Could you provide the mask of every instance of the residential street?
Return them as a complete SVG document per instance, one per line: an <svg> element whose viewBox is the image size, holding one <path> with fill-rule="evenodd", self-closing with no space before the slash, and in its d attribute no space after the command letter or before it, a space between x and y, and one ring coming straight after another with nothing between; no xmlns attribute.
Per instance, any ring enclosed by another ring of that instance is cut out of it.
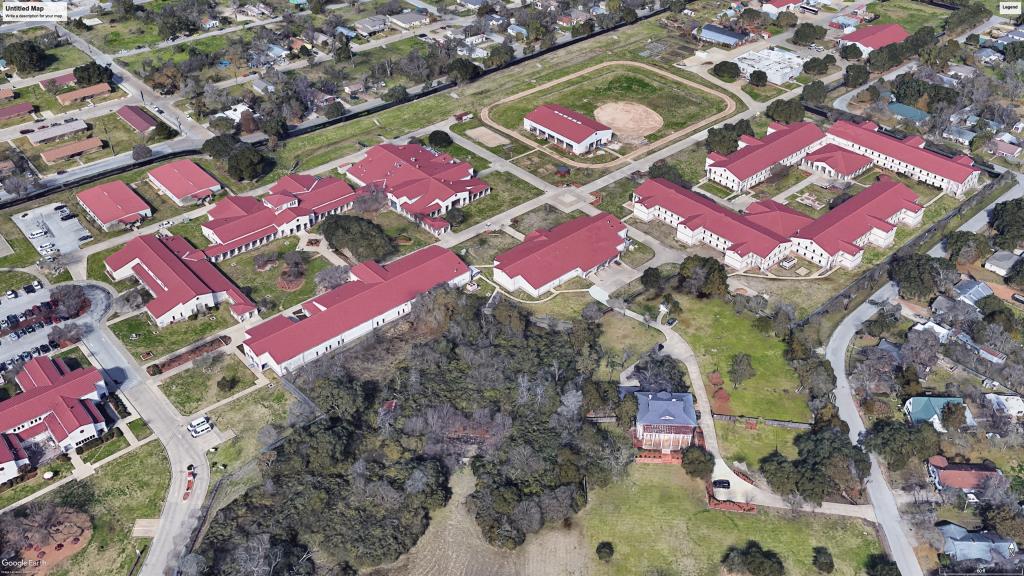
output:
<svg viewBox="0 0 1024 576"><path fill-rule="evenodd" d="M880 304L895 298L897 294L895 283L888 283L872 295L870 299L849 314L837 328L828 342L826 356L834 371L837 379L836 402L841 418L849 425L851 442L858 442L865 428L857 407L847 374L846 355L849 345L860 326L878 310ZM914 551L914 545L900 514L895 496L880 468L877 457L871 454L871 473L865 484L888 550L903 576L924 576Z"/></svg>

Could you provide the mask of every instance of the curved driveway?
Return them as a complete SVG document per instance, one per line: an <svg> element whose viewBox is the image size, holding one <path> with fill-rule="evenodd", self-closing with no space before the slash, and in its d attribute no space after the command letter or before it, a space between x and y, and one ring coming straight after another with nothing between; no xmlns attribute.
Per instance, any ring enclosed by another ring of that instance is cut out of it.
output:
<svg viewBox="0 0 1024 576"><path fill-rule="evenodd" d="M587 68L502 99L483 108L480 113L480 119L486 124L519 141L556 159L561 163L578 168L608 168L621 165L703 127L712 125L733 115L736 110L735 100L717 90L670 73L662 69L646 64L628 61L608 61ZM505 128L490 118L490 112L493 107L508 103L568 81L611 66L635 67L661 76L670 80L707 93L726 102L726 109L670 134L654 142L640 147L635 150L612 161L601 163L591 163L579 162L560 154L556 154L515 130Z"/></svg>
<svg viewBox="0 0 1024 576"><path fill-rule="evenodd" d="M890 282L874 293L869 300L850 313L835 330L827 345L826 357L835 372L837 383L836 402L841 418L850 426L850 440L856 443L866 428L859 414L847 376L846 363L847 350L854 335L863 323L876 313L879 303L893 299L897 296L896 286ZM923 576L923 571L915 554L913 544L905 530L895 497L881 470L876 456L871 454L871 472L866 484L868 494L890 555L896 563L902 576Z"/></svg>

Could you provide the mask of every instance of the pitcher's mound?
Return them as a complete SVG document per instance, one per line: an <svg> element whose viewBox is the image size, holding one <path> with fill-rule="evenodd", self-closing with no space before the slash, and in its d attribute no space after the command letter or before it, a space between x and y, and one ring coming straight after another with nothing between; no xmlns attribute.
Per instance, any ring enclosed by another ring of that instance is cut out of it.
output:
<svg viewBox="0 0 1024 576"><path fill-rule="evenodd" d="M467 130L466 134L475 140L488 147L497 147L506 145L510 143L508 139L486 127L481 126Z"/></svg>
<svg viewBox="0 0 1024 576"><path fill-rule="evenodd" d="M619 140L626 143L635 143L643 140L645 136L655 132L663 126L663 119L658 113L643 105L633 102L612 102L599 106L594 112L595 119L611 128Z"/></svg>

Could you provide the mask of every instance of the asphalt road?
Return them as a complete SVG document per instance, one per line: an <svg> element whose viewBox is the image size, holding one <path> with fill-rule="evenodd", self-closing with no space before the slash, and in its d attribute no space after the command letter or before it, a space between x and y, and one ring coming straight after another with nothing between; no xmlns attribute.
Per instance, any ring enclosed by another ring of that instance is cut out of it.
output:
<svg viewBox="0 0 1024 576"><path fill-rule="evenodd" d="M897 297L896 284L888 283L875 292L870 299L848 315L832 334L826 349L826 357L835 372L837 382L836 402L841 418L849 425L851 442L858 442L865 428L854 400L846 369L846 352L853 337L863 323L875 314L880 305L871 302L883 302ZM889 554L896 563L902 576L923 576L923 571L914 552L913 544L904 526L895 497L881 470L876 456L871 455L871 471L866 483L869 498L874 509L876 520L881 528Z"/></svg>
<svg viewBox="0 0 1024 576"><path fill-rule="evenodd" d="M988 218L994 205L1024 196L1024 182L1015 174L1017 181L1016 185L993 202L984 210L980 211L958 228L958 231L978 232L988 226ZM941 242L930 249L928 254L934 257L945 257L946 253Z"/></svg>

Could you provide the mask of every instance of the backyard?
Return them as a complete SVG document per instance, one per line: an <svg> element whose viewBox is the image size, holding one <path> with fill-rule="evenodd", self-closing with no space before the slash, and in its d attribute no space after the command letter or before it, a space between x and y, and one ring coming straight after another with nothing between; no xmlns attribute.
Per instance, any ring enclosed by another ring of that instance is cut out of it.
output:
<svg viewBox="0 0 1024 576"><path fill-rule="evenodd" d="M310 298L317 292L315 277L318 272L331 265L327 259L315 253L302 252L307 258L302 284L294 290L284 290L280 288L277 281L286 264L279 261L267 270L257 271L254 260L262 254L277 253L280 260L285 253L294 251L298 244L298 238L286 237L275 241L257 250L253 250L219 263L220 269L239 287L247 291L252 301L259 302L265 299L272 301L274 310L285 310Z"/></svg>
<svg viewBox="0 0 1024 576"><path fill-rule="evenodd" d="M664 337L658 330L616 312L609 312L604 315L599 323L602 329L599 342L604 352L597 370L594 376L595 380L610 381L618 381L620 373L638 360L644 354L651 350L659 343L664 342Z"/></svg>
<svg viewBox="0 0 1024 576"><path fill-rule="evenodd" d="M485 181L491 186L492 190L488 195L471 203L462 209L467 219L458 225L452 227L455 232L468 228L543 194L541 190L512 174L505 172L491 172L484 177Z"/></svg>
<svg viewBox="0 0 1024 576"><path fill-rule="evenodd" d="M599 542L606 541L613 543L615 554L609 563L594 562L594 575L683 574L710 576L722 574L720 561L728 546L740 546L753 539L781 556L788 575L809 576L820 574L811 564L813 546L826 546L835 559L835 574L843 576L859 576L868 557L881 551L874 529L861 521L815 514L800 514L762 509L753 514L708 510L703 483L688 478L678 466L633 464L626 479L591 491L589 504L579 518L591 552Z"/></svg>
<svg viewBox="0 0 1024 576"><path fill-rule="evenodd" d="M196 367L189 368L163 381L160 388L168 399L182 415L188 416L197 412L201 409L240 392L256 383L255 375L235 356L228 353L225 357L221 357L208 369Z"/></svg>
<svg viewBox="0 0 1024 576"><path fill-rule="evenodd" d="M222 305L216 309L207 311L199 316L171 324L163 328L158 328L147 313L143 312L123 319L110 324L110 329L136 359L146 361L158 359L172 352L198 343L217 332L236 323L229 311L227 305Z"/></svg>
<svg viewBox="0 0 1024 576"><path fill-rule="evenodd" d="M754 327L749 316L737 314L728 303L714 299L697 300L689 297L676 295L683 308L674 329L690 343L698 357L701 368L705 375L719 370L724 381L723 390L730 396L726 405L716 405L716 412L734 415L804 422L810 421L810 413L803 395L795 393L799 379L783 357L784 344L780 340L763 334ZM749 355L756 375L736 386L730 381L729 370L733 357L743 352ZM715 391L708 389L709 396Z"/></svg>

